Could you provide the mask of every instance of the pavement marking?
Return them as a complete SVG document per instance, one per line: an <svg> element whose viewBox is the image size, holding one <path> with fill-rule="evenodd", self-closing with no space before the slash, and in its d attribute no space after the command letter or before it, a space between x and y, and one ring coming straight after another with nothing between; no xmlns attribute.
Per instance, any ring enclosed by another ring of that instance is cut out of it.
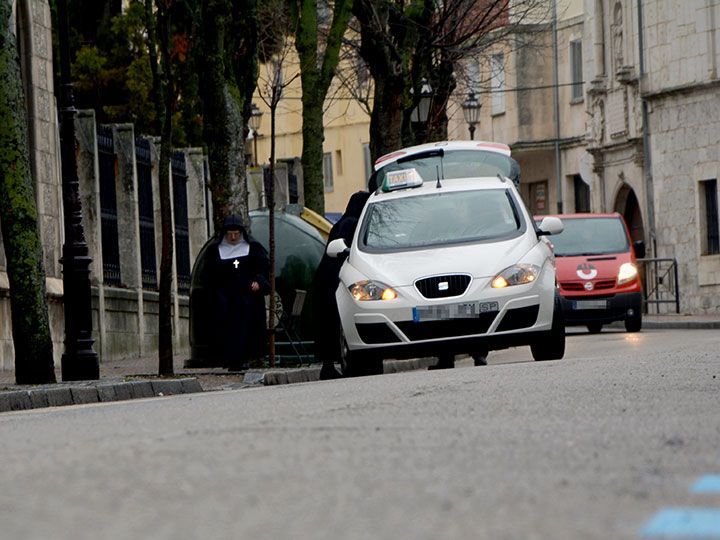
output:
<svg viewBox="0 0 720 540"><path fill-rule="evenodd" d="M699 494L706 493L720 493L720 475L706 475L698 479L691 489L691 492Z"/></svg>
<svg viewBox="0 0 720 540"><path fill-rule="evenodd" d="M720 539L720 508L668 508L658 512L643 529L642 536L646 538L659 538L672 539L676 538L691 539L702 539L707 540Z"/></svg>

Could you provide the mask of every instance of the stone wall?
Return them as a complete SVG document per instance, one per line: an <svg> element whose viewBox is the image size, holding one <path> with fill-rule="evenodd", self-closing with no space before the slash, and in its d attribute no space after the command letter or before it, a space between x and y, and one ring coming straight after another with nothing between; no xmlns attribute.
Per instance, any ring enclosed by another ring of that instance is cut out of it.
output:
<svg viewBox="0 0 720 540"><path fill-rule="evenodd" d="M701 215L701 181L720 178L720 103L718 96L720 90L720 85L705 90L668 95L654 102L650 128L652 144L653 172L657 213L656 224L659 256L677 258L681 280L681 309L693 313L720 313L720 255L703 255L704 215Z"/></svg>

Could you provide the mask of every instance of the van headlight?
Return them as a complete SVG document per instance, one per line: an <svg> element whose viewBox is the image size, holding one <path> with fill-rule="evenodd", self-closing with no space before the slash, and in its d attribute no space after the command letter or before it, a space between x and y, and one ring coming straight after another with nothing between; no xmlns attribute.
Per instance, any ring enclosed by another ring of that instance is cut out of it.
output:
<svg viewBox="0 0 720 540"><path fill-rule="evenodd" d="M638 275L638 271L636 266L631 263L624 263L619 268L617 281L618 285L622 285L626 283L630 282L636 279Z"/></svg>
<svg viewBox="0 0 720 540"><path fill-rule="evenodd" d="M390 287L378 281L364 280L349 286L349 290L356 301L395 300L398 296L396 291Z"/></svg>
<svg viewBox="0 0 720 540"><path fill-rule="evenodd" d="M491 285L494 288L504 288L510 286L532 283L537 279L540 271L540 267L530 264L517 264L505 269L501 272L492 280Z"/></svg>

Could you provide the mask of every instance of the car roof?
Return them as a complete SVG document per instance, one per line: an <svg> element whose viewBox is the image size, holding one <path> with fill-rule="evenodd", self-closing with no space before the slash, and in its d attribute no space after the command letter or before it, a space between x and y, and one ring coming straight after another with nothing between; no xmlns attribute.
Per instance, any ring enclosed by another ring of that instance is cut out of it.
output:
<svg viewBox="0 0 720 540"><path fill-rule="evenodd" d="M504 155L511 156L510 147L506 144L488 141L440 141L401 149L397 151L386 154L380 157L375 161L374 170L378 170L383 167L398 160L400 158L427 151L442 148L447 151L454 150L478 150L494 152Z"/></svg>
<svg viewBox="0 0 720 540"><path fill-rule="evenodd" d="M483 177L440 180L441 188L437 188L437 181L425 181L421 186L405 188L387 192L380 190L375 191L368 200L368 204L388 200L398 199L421 195L434 194L442 192L452 192L471 191L495 189L508 189L512 184L511 180L504 181L497 176L493 177Z"/></svg>

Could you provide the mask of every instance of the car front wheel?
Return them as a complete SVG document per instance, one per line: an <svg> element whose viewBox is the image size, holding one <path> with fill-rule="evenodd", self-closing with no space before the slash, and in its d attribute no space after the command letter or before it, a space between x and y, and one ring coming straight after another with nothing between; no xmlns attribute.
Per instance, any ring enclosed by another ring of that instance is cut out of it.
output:
<svg viewBox="0 0 720 540"><path fill-rule="evenodd" d="M555 360L563 358L565 350L565 326L559 308L556 302L551 330L535 343L531 345L531 351L535 361Z"/></svg>
<svg viewBox="0 0 720 540"><path fill-rule="evenodd" d="M634 313L630 316L626 318L624 323L627 332L631 332L632 333L641 331L642 325L642 314L640 310L636 309Z"/></svg>
<svg viewBox="0 0 720 540"><path fill-rule="evenodd" d="M361 358L350 350L345 337L344 332L340 331L340 362L342 374L347 377L351 377L371 375L378 375L383 374L383 362L382 358L371 357L365 358Z"/></svg>

